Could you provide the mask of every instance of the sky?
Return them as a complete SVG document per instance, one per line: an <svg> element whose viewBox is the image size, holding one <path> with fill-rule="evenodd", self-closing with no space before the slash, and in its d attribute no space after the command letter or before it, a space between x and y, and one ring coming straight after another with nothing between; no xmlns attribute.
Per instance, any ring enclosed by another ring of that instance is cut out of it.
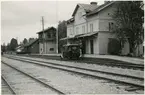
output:
<svg viewBox="0 0 145 95"><path fill-rule="evenodd" d="M60 0L56 1L52 0L54 1L1 1L1 44L5 43L7 45L8 42L9 44L12 38L16 38L18 41L19 44L21 40L22 42L24 38L28 38L27 39L31 37L37 38L38 36L36 33L42 30L42 21L41 23L42 15L44 18L44 28L46 28L52 26L57 27L59 21L66 20L70 19L72 16L72 14L78 2L79 3L83 3L88 4L92 1L98 2L99 6L101 3L102 5L104 1L90 0L78 0L74 1L69 0L65 1Z"/></svg>

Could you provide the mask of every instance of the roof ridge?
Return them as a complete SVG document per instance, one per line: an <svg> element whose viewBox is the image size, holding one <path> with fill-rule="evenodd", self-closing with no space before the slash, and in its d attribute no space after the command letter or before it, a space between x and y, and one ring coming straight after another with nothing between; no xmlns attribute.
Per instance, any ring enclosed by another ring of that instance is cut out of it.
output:
<svg viewBox="0 0 145 95"><path fill-rule="evenodd" d="M46 29L45 27L44 32L47 30L51 29L52 28L56 29L56 28L52 26L47 28ZM38 34L42 32L44 31L42 30L38 32L36 33Z"/></svg>
<svg viewBox="0 0 145 95"><path fill-rule="evenodd" d="M93 14L103 9L107 6L107 7L114 3L114 1L110 1L112 2L108 2L101 5L96 8L91 12L87 15L89 15Z"/></svg>
<svg viewBox="0 0 145 95"><path fill-rule="evenodd" d="M79 3L77 4L82 4L89 5L91 4Z"/></svg>

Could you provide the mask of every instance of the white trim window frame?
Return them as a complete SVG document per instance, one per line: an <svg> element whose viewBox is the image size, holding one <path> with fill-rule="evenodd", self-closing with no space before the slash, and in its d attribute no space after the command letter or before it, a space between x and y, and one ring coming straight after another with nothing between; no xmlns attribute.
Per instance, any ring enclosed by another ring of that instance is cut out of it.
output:
<svg viewBox="0 0 145 95"><path fill-rule="evenodd" d="M76 27L76 31L75 35L77 35L79 31L79 27Z"/></svg>
<svg viewBox="0 0 145 95"><path fill-rule="evenodd" d="M109 22L109 31L113 30L114 24L113 22Z"/></svg>
<svg viewBox="0 0 145 95"><path fill-rule="evenodd" d="M90 32L93 32L93 23L91 23L90 26Z"/></svg>
<svg viewBox="0 0 145 95"><path fill-rule="evenodd" d="M82 34L86 33L85 29L85 25L83 25L82 28Z"/></svg>

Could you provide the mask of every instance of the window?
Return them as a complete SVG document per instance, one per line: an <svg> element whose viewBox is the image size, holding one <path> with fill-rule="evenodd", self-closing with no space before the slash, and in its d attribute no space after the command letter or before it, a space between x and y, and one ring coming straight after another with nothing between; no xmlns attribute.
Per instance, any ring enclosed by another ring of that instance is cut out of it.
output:
<svg viewBox="0 0 145 95"><path fill-rule="evenodd" d="M79 31L79 27L76 27L76 33L77 35Z"/></svg>
<svg viewBox="0 0 145 95"><path fill-rule="evenodd" d="M109 31L111 31L112 30L114 26L113 27L114 23L113 22L109 22Z"/></svg>
<svg viewBox="0 0 145 95"><path fill-rule="evenodd" d="M42 34L39 34L39 38L42 39Z"/></svg>
<svg viewBox="0 0 145 95"><path fill-rule="evenodd" d="M79 12L78 15L79 18L83 17L82 16L82 12Z"/></svg>
<svg viewBox="0 0 145 95"><path fill-rule="evenodd" d="M72 34L72 29L69 29L70 33L71 36Z"/></svg>
<svg viewBox="0 0 145 95"><path fill-rule="evenodd" d="M51 38L51 34L49 33L47 33L47 37L50 38Z"/></svg>
<svg viewBox="0 0 145 95"><path fill-rule="evenodd" d="M93 32L93 24L90 24L90 32Z"/></svg>
<svg viewBox="0 0 145 95"><path fill-rule="evenodd" d="M56 35L54 33L50 32L47 33L47 38L52 38Z"/></svg>
<svg viewBox="0 0 145 95"><path fill-rule="evenodd" d="M54 48L50 48L50 51L54 51Z"/></svg>
<svg viewBox="0 0 145 95"><path fill-rule="evenodd" d="M85 26L82 26L82 33L85 33Z"/></svg>

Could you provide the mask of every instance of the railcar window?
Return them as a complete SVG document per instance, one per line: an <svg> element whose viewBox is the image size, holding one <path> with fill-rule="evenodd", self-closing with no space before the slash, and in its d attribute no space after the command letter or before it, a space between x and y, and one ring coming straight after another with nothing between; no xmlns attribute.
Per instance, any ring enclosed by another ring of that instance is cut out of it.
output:
<svg viewBox="0 0 145 95"><path fill-rule="evenodd" d="M50 51L54 51L54 48L50 48Z"/></svg>
<svg viewBox="0 0 145 95"><path fill-rule="evenodd" d="M71 48L74 50L76 50L78 48L75 46Z"/></svg>

